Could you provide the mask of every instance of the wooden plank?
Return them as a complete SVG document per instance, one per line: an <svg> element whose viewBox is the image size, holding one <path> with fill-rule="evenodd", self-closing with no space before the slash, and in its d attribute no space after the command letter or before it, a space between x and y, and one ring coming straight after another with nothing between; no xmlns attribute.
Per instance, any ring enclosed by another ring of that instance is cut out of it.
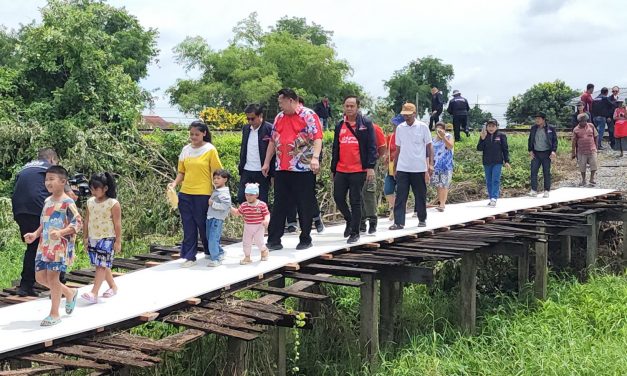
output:
<svg viewBox="0 0 627 376"><path fill-rule="evenodd" d="M43 354L22 355L18 359L35 362L41 364L49 364L71 368L77 368L101 370L110 370L113 368L108 364L100 363L85 359L71 359L63 357L50 353L41 353Z"/></svg>
<svg viewBox="0 0 627 376"><path fill-rule="evenodd" d="M197 321L204 322L220 326L242 331L261 333L265 332L265 329L261 326L250 323L246 320L241 319L248 319L253 322L255 320L220 311L216 311L202 310L206 312L202 313L196 311L195 313L182 315L186 318ZM208 311L211 313L206 313Z"/></svg>
<svg viewBox="0 0 627 376"><path fill-rule="evenodd" d="M477 255L473 253L467 253L462 256L460 275L461 314L461 327L464 332L471 334L475 332L476 322L476 294L477 272Z"/></svg>
<svg viewBox="0 0 627 376"><path fill-rule="evenodd" d="M273 324L279 321L282 317L279 315L274 314L265 312L261 312L243 307L235 304L228 304L212 302L205 303L201 303L201 307L210 308L239 315L247 317L253 318L259 322L265 324Z"/></svg>
<svg viewBox="0 0 627 376"><path fill-rule="evenodd" d="M141 351L152 354L164 351L170 351L175 352L179 350L179 348L172 346L168 346L156 340L146 337L131 334L127 332L122 331L120 332L116 332L109 335L97 337L95 340L84 340L80 343L89 346L97 347L106 345L121 348Z"/></svg>
<svg viewBox="0 0 627 376"><path fill-rule="evenodd" d="M318 257L322 259L325 260L329 260L334 258L333 254L329 253L325 253L327 254L323 254Z"/></svg>
<svg viewBox="0 0 627 376"><path fill-rule="evenodd" d="M353 280L345 279L329 277L325 277L317 275L308 274L302 273L290 272L285 274L285 276L291 278L302 280L313 281L317 282L335 284L344 286L357 287L361 286L364 282Z"/></svg>
<svg viewBox="0 0 627 376"><path fill-rule="evenodd" d="M297 263L289 263L285 265L284 269L288 271L296 271L300 270L300 265Z"/></svg>
<svg viewBox="0 0 627 376"><path fill-rule="evenodd" d="M406 283L427 284L432 284L434 279L434 270L428 267L414 266L393 266L382 269L377 277L394 281Z"/></svg>
<svg viewBox="0 0 627 376"><path fill-rule="evenodd" d="M157 266L162 264L162 262L152 261L146 261L145 264L145 266L149 268L150 267L152 267Z"/></svg>
<svg viewBox="0 0 627 376"><path fill-rule="evenodd" d="M586 265L589 273L596 265L598 253L598 223L596 214L591 214L587 216L587 224L591 227L591 232L589 236L587 236L586 249Z"/></svg>
<svg viewBox="0 0 627 376"><path fill-rule="evenodd" d="M362 274L373 274L377 273L377 270L371 269L349 267L345 266L331 265L312 263L313 264L308 264L303 267L303 270L314 270L336 275L349 276L358 276Z"/></svg>
<svg viewBox="0 0 627 376"><path fill-rule="evenodd" d="M337 257L332 260L320 261L325 264L336 265L346 264L353 265L376 268L376 269L385 267L390 266L400 265L404 263L404 261L389 261L377 260L362 258Z"/></svg>
<svg viewBox="0 0 627 376"><path fill-rule="evenodd" d="M184 331L164 338L157 341L161 345L166 347L183 348L186 344L191 342L205 335L205 332L199 330L193 329L188 329Z"/></svg>
<svg viewBox="0 0 627 376"><path fill-rule="evenodd" d="M27 368L16 370L12 370L0 371L0 376L26 376L48 374L58 374L64 372L64 367L60 366L50 365L44 366L31 368Z"/></svg>
<svg viewBox="0 0 627 376"><path fill-rule="evenodd" d="M287 328L276 326L278 327L272 328L271 338L272 338L270 351L274 362L276 376L287 376ZM274 287L285 288L285 278L281 278L271 282L270 285ZM276 309L285 310L282 306L266 305L256 302L245 302L261 305L267 307L272 307Z"/></svg>
<svg viewBox="0 0 627 376"><path fill-rule="evenodd" d="M184 326L186 327L200 330L229 337L232 337L246 341L255 340L259 334L246 332L224 327L209 323L183 318L168 317L164 321L175 324Z"/></svg>
<svg viewBox="0 0 627 376"><path fill-rule="evenodd" d="M227 342L227 359L222 374L232 376L243 376L247 374L246 364L247 354L247 342L239 339L230 337Z"/></svg>
<svg viewBox="0 0 627 376"><path fill-rule="evenodd" d="M292 297L296 298L320 301L328 299L329 297L325 295L317 294L307 292L289 291L282 288L273 287L267 286L256 286L251 289L253 290L273 294L282 295L288 297Z"/></svg>
<svg viewBox="0 0 627 376"><path fill-rule="evenodd" d="M153 321L160 316L158 312L147 312L142 314L137 318L141 321L144 322L146 322Z"/></svg>
<svg viewBox="0 0 627 376"><path fill-rule="evenodd" d="M302 291L316 284L316 282L310 281L299 281L285 288L291 291ZM275 304L285 299L285 297L278 295L267 295L254 300L256 302L266 304Z"/></svg>
<svg viewBox="0 0 627 376"><path fill-rule="evenodd" d="M62 346L49 350L52 352L67 355L75 356L96 361L100 361L118 365L144 368L153 366L161 361L161 359L157 357L147 355L139 351L133 350L119 350L98 348L89 346L79 345L71 345L69 346Z"/></svg>
<svg viewBox="0 0 627 376"><path fill-rule="evenodd" d="M622 248L623 265L625 265L624 269L624 271L627 266L627 212L624 212L622 216L622 244L623 250Z"/></svg>

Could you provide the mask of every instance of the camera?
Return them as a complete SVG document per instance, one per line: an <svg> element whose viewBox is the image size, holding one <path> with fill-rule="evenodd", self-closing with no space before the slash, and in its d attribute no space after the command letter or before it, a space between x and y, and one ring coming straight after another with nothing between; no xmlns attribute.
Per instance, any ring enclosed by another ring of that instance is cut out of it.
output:
<svg viewBox="0 0 627 376"><path fill-rule="evenodd" d="M91 195L91 193L89 185L89 181L85 175L81 173L77 173L70 178L68 182L73 192L80 198L86 197Z"/></svg>

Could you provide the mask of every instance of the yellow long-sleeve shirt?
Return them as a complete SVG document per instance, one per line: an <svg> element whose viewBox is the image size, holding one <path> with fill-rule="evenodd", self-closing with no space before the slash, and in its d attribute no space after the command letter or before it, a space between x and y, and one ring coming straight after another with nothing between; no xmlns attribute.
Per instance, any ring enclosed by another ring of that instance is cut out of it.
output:
<svg viewBox="0 0 627 376"><path fill-rule="evenodd" d="M207 143L202 146L194 148L189 144L183 148L179 157L178 166L178 172L185 174L182 184L180 192L193 195L211 195L213 189L212 176L214 171L222 168L222 164L219 158L217 150L211 143Z"/></svg>

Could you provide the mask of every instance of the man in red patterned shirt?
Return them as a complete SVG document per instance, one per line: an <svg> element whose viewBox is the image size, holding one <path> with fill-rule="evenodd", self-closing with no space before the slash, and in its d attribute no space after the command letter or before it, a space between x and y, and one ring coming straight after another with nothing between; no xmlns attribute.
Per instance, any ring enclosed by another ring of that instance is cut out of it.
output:
<svg viewBox="0 0 627 376"><path fill-rule="evenodd" d="M301 230L299 243L295 249L300 250L312 247L312 240L310 234L312 225L313 207L311 198L314 194L315 184L315 176L320 170L319 158L321 151L323 134L319 118L314 111L299 104L297 95L292 89L284 88L278 92L278 102L281 112L276 116L262 171L264 175L268 174L272 157L276 155L276 160L274 196L274 205L268 231L268 241L267 245L270 250L277 250L282 249L281 239L284 233L284 227L289 207L296 206Z"/></svg>

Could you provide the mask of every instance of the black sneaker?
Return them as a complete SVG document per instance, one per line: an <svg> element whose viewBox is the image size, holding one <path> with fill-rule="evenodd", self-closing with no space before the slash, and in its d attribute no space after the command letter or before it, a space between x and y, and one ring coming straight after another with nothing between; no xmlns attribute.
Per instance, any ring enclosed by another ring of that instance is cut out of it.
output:
<svg viewBox="0 0 627 376"><path fill-rule="evenodd" d="M287 233L295 233L297 230L296 226L292 225L289 225L286 230Z"/></svg>
<svg viewBox="0 0 627 376"><path fill-rule="evenodd" d="M349 237L351 232L351 226L349 222L347 222L346 225L343 235L345 239L346 238Z"/></svg>
<svg viewBox="0 0 627 376"><path fill-rule="evenodd" d="M419 221L418 226L419 227L426 227L426 221Z"/></svg>
<svg viewBox="0 0 627 376"><path fill-rule="evenodd" d="M314 221L315 226L318 233L322 233L325 229L324 223L323 223L321 218Z"/></svg>
<svg viewBox="0 0 627 376"><path fill-rule="evenodd" d="M394 224L389 227L389 230L399 230L404 228L404 225L396 224Z"/></svg>
<svg viewBox="0 0 627 376"><path fill-rule="evenodd" d="M297 246L296 245L296 250L304 250L312 247L313 246L311 242L307 243L299 242Z"/></svg>
<svg viewBox="0 0 627 376"><path fill-rule="evenodd" d="M360 235L358 234L351 234L347 241L348 244L351 244L356 242L359 241L360 237Z"/></svg>
<svg viewBox="0 0 627 376"><path fill-rule="evenodd" d="M365 219L360 222L360 227L359 229L360 233L365 233L367 232L367 228Z"/></svg>
<svg viewBox="0 0 627 376"><path fill-rule="evenodd" d="M377 225L377 218L375 217L369 219L369 223L368 234L372 234L376 233Z"/></svg>
<svg viewBox="0 0 627 376"><path fill-rule="evenodd" d="M470 134L468 130L465 131L466 137L470 137Z"/></svg>
<svg viewBox="0 0 627 376"><path fill-rule="evenodd" d="M17 290L17 295L21 297L28 297L26 296L38 297L39 295L35 292L33 288L29 288L19 287Z"/></svg>
<svg viewBox="0 0 627 376"><path fill-rule="evenodd" d="M283 248L282 244L278 243L279 244L267 244L266 247L271 251L281 250Z"/></svg>

